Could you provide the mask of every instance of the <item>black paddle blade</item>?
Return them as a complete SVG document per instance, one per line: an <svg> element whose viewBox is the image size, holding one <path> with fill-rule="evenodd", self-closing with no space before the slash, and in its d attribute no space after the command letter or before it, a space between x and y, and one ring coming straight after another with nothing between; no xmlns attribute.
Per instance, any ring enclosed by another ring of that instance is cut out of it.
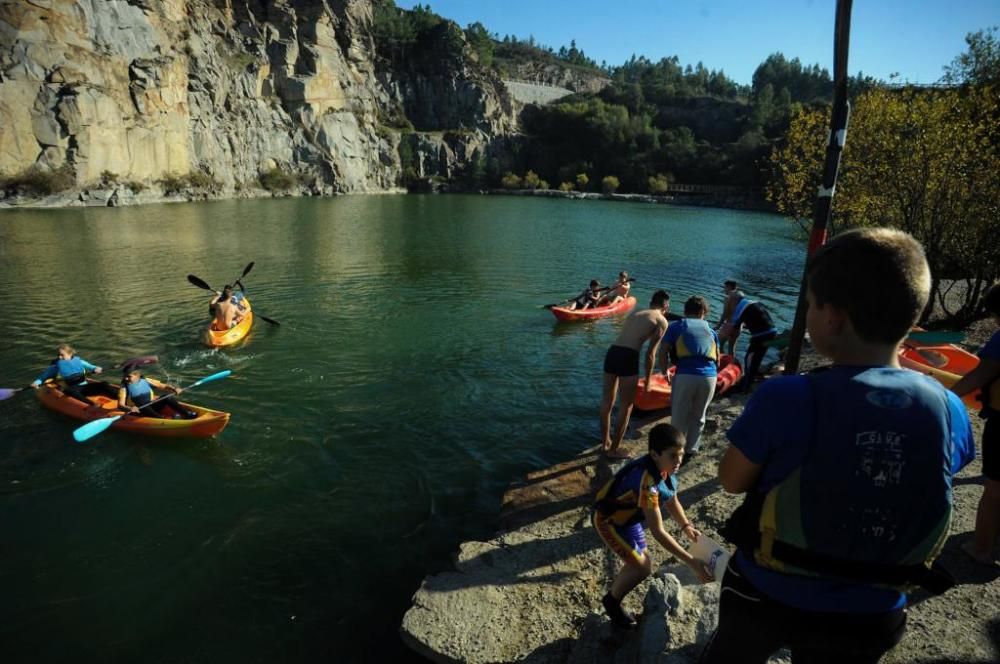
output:
<svg viewBox="0 0 1000 664"><path fill-rule="evenodd" d="M260 318L266 322L276 326L280 326L279 322L273 319L264 316L255 312L253 313Z"/></svg>
<svg viewBox="0 0 1000 664"><path fill-rule="evenodd" d="M192 274L187 275L187 280L193 285L202 289L212 291L214 290L204 281Z"/></svg>
<svg viewBox="0 0 1000 664"><path fill-rule="evenodd" d="M241 274L240 279L244 277L251 271L255 264L255 262L251 261L246 267L243 271L242 276Z"/></svg>
<svg viewBox="0 0 1000 664"><path fill-rule="evenodd" d="M119 368L123 369L141 366L146 366L152 364L158 363L158 355L147 355L145 356L139 356L127 359L118 365Z"/></svg>

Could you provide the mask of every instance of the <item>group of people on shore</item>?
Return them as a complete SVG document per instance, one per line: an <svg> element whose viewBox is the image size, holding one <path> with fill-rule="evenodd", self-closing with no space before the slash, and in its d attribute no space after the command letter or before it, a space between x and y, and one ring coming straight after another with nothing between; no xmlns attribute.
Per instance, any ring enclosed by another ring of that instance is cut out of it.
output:
<svg viewBox="0 0 1000 664"><path fill-rule="evenodd" d="M140 366L149 362L137 363L129 362L123 363L120 385L116 387L107 381L87 379L88 372L98 375L103 373L102 367L91 363L79 356L71 345L64 343L57 346L57 356L50 364L30 385L36 390L49 380L60 380L60 389L65 395L95 408L100 406L90 397L101 396L117 399L118 409L128 413L148 417L167 419L195 419L199 414L184 407L176 398L183 389L143 375ZM241 304L243 293L242 288L235 295L231 286L227 284L222 290L215 293L210 301L210 313L213 317L212 326L219 330L229 329L239 323L246 309ZM167 390L171 393L157 398L153 390Z"/></svg>
<svg viewBox="0 0 1000 664"><path fill-rule="evenodd" d="M897 351L929 299L930 273L921 245L903 231L867 229L842 233L817 251L808 264L807 327L815 351L833 363L813 373L771 378L755 391L727 434L730 443L718 467L718 477L725 491L746 496L720 532L737 547L722 576L718 628L703 654L701 662L762 662L786 646L795 662L876 662L902 639L906 623L907 592L918 586L938 595L955 583L935 562L947 538L952 518L952 477L976 457L970 418L959 396L983 387L983 472L986 478L972 543L963 548L978 561L995 566L994 549L1000 521L1000 443L996 429L1000 407L1000 331L980 350L980 365L949 390L928 377L898 367ZM625 464L597 495L591 519L601 539L624 563L601 602L616 628L634 628L636 620L621 607L622 599L653 570L642 527L704 583L712 579L711 571L667 533L660 510L662 505L692 543L702 535L687 517L679 499L679 470L697 449L705 408L713 390L713 370L723 342L733 346L741 326L749 328L748 378L760 367L757 358L776 333L765 309L740 293L735 283L726 282L727 301L718 332L706 324L707 302L696 295L684 304L685 319L668 324L669 294L656 290L648 308L631 314L605 359L601 421L604 450L617 457L637 385L640 348L647 343L645 377L648 385L660 343L672 353L678 368L673 387L671 424L659 423L648 432L648 453ZM1000 327L1000 288L997 284L985 297L986 309ZM610 416L617 391L621 397L615 436L610 436Z"/></svg>

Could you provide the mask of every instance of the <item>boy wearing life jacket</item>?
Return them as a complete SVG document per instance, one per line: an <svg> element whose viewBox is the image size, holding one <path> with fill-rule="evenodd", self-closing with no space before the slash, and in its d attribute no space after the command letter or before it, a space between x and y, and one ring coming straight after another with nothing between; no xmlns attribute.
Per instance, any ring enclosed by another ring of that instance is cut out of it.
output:
<svg viewBox="0 0 1000 664"><path fill-rule="evenodd" d="M598 493L593 507L592 522L602 540L625 563L601 602L615 627L626 629L636 627L636 622L621 606L622 599L652 572L652 562L646 550L644 525L648 527L651 535L669 552L689 566L703 583L713 579L703 564L684 550L664 528L660 507L664 508L683 530L684 535L693 542L700 534L687 518L677 496L678 482L676 475L684 455L684 435L670 424L662 423L651 428L648 437L648 454L627 463Z"/></svg>
<svg viewBox="0 0 1000 664"><path fill-rule="evenodd" d="M973 541L963 545L963 549L978 562L989 565L995 565L994 549L1000 527L1000 330L997 330L979 352L980 364L950 388L960 397L980 387L983 407L979 415L986 420L982 437L982 469L985 480L984 489L977 510L975 531ZM984 297L985 309L993 318L996 325L1000 328L1000 284L994 284Z"/></svg>
<svg viewBox="0 0 1000 664"><path fill-rule="evenodd" d="M704 427L706 410L714 395L718 371L719 353L719 336L704 319L710 309L704 297L693 296L684 304L684 319L670 323L662 343L663 360L661 366L665 372L673 358L677 366L672 385L671 408L671 423L684 434L687 442L685 452L688 460L698 453L701 433Z"/></svg>
<svg viewBox="0 0 1000 664"><path fill-rule="evenodd" d="M89 383L86 378L86 372L91 371L95 374L102 374L102 368L92 364L77 356L74 349L69 344L62 344L57 347L57 357L46 370L42 372L30 386L36 389L47 380L57 378L61 379L64 384L63 392L67 395L92 406L96 405L88 397L92 395L105 393L107 386L102 383Z"/></svg>
<svg viewBox="0 0 1000 664"><path fill-rule="evenodd" d="M598 280L591 280L588 288L583 291L575 298L571 302L566 308L572 310L585 310L592 307L597 306L605 289L601 288Z"/></svg>
<svg viewBox="0 0 1000 664"><path fill-rule="evenodd" d="M718 629L702 657L702 663L765 662L778 648L790 647L793 661L876 662L900 641L905 629L906 592L918 584L937 594L951 586L948 576L932 565L948 535L952 509L952 476L975 457L970 423L961 401L937 382L918 373L898 368L897 350L927 302L931 278L922 248L912 237L898 230L880 228L851 231L837 236L813 255L807 274L807 327L816 351L834 360L830 369L806 375L776 377L761 385L727 433L731 443L720 464L719 477L724 490L748 496L731 518L723 535L738 545L722 580Z"/></svg>
<svg viewBox="0 0 1000 664"><path fill-rule="evenodd" d="M127 367L123 375L123 379L118 396L118 404L120 409L147 417L166 419L197 419L198 414L185 408L176 398L184 390L150 378L143 377L138 367ZM172 391L173 395L164 397L154 402L153 387L157 389ZM167 411L168 407L172 412Z"/></svg>

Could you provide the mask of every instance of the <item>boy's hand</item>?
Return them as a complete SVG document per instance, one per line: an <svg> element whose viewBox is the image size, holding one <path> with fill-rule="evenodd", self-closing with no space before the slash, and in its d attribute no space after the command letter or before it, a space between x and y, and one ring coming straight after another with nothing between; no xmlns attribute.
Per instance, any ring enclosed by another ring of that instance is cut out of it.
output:
<svg viewBox="0 0 1000 664"><path fill-rule="evenodd" d="M694 542L701 537L701 532L696 529L689 522L682 530L685 536L692 542Z"/></svg>
<svg viewBox="0 0 1000 664"><path fill-rule="evenodd" d="M94 369L94 373L97 374L101 374L103 371L103 369L99 366Z"/></svg>
<svg viewBox="0 0 1000 664"><path fill-rule="evenodd" d="M708 583L714 581L714 577L703 562L697 559L692 558L692 560L687 563L701 583Z"/></svg>

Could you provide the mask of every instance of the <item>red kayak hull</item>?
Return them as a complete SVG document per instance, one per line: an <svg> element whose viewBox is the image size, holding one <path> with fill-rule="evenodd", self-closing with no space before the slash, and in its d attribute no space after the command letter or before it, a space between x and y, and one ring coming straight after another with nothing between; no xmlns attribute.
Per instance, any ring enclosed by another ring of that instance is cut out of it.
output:
<svg viewBox="0 0 1000 664"><path fill-rule="evenodd" d="M634 308L637 302L635 297L630 296L611 305L583 310L572 310L560 307L552 307L550 310L557 320L562 321L577 321L598 319L625 313Z"/></svg>
<svg viewBox="0 0 1000 664"><path fill-rule="evenodd" d="M666 374L656 374L651 377L651 387L647 392L644 379L639 379L639 386L634 403L635 407L644 410L655 410L667 408L671 405L672 386L667 377L672 381L677 366L671 366ZM717 377L715 396L720 396L733 387L742 376L742 368L739 361L730 355L723 355L720 359L720 365Z"/></svg>

